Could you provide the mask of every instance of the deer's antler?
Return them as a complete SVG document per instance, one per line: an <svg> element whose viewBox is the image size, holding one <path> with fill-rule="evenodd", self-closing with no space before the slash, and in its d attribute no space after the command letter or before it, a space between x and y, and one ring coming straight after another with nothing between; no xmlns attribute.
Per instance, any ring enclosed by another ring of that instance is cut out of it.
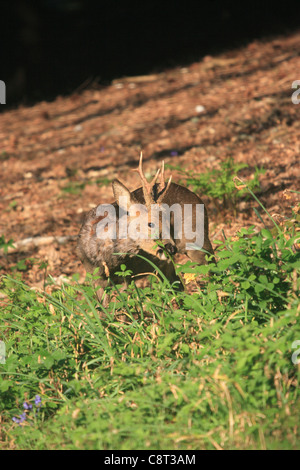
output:
<svg viewBox="0 0 300 470"><path fill-rule="evenodd" d="M147 180L143 172L142 167L142 151L140 155L139 165L137 169L134 169L134 171L137 171L141 179L143 190L144 197L147 208L151 206L151 204L155 204L156 202L154 198L153 189L158 177L159 173L160 173L160 169L157 170L156 174L150 183Z"/></svg>
<svg viewBox="0 0 300 470"><path fill-rule="evenodd" d="M146 206L149 207L153 204L160 204L165 196L171 184L172 176L169 179L166 187L164 177L164 160L162 163L161 169L158 169L154 177L150 183L147 180L143 172L142 167L142 151L140 157L139 164L138 168L132 171L137 171L141 179ZM160 177L160 181L157 190L158 197L155 193L154 189L159 173L161 173Z"/></svg>
<svg viewBox="0 0 300 470"><path fill-rule="evenodd" d="M170 186L172 178L172 174L170 177L166 186L164 176L164 161L162 161L161 171L160 180L158 188L158 196L156 200L156 203L159 204L161 203L165 196Z"/></svg>

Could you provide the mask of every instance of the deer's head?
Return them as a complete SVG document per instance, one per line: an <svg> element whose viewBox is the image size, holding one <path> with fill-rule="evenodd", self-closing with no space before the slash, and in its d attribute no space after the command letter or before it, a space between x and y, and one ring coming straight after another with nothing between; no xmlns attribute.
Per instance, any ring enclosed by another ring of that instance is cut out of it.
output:
<svg viewBox="0 0 300 470"><path fill-rule="evenodd" d="M142 165L142 152L141 154L138 168L134 170L138 172L142 183L142 187L144 202L138 201L125 185L118 180L113 180L113 190L116 201L120 209L119 220L119 224L123 225L123 229L127 229L127 236L135 240L140 249L163 260L166 259L165 250L172 255L176 252L176 246L171 234L170 220L163 216L164 210L162 206L165 197L170 189L172 176L169 179L167 184L165 184L164 175L164 161L161 168L157 170L156 174L150 183L148 182L143 172Z"/></svg>

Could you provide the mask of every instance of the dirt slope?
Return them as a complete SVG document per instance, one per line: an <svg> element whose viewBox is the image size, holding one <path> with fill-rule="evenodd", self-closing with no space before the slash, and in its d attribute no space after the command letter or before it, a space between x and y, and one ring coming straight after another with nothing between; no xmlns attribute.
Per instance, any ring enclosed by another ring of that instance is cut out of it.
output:
<svg viewBox="0 0 300 470"><path fill-rule="evenodd" d="M118 177L133 189L139 186L138 175L128 170L136 166L140 150L143 150L146 174L154 173L160 160L201 173L219 166L219 162L231 156L238 162L246 162L250 168L243 173L246 179L253 174L255 165L267 169L262 177L259 197L271 214L290 215L289 207L295 203L297 195L284 190L299 190L300 105L292 104L292 83L300 77L300 33L289 37L282 37L264 42L254 42L244 48L213 57L208 56L186 68L176 68L160 74L116 80L107 88L86 90L68 97L59 97L52 103L42 102L30 108L22 107L0 115L0 235L17 242L32 237L39 237L40 246L26 245L5 256L0 255L0 272L10 271L21 260L30 257L40 261L48 261L48 273L57 278L84 271L75 255L75 240L71 239L66 243L51 242L45 237L75 237L79 230L84 212L99 203L112 201L111 179ZM238 204L236 217L204 196L210 215L212 240L232 235L242 226L262 225L250 207L257 206L256 201ZM32 284L43 285L43 271L38 268L38 263L28 261L24 277ZM179 181L175 172L173 181Z"/></svg>

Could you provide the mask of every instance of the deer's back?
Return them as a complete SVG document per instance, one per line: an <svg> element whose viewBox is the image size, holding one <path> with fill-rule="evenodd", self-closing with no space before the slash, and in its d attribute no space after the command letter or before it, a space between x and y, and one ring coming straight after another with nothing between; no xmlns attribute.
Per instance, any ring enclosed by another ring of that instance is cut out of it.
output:
<svg viewBox="0 0 300 470"><path fill-rule="evenodd" d="M133 240L127 239L102 240L97 238L96 232L96 228L98 220L97 213L97 207L88 212L82 225L79 235L77 250L78 255L86 267L88 271L92 271L96 266L100 268L100 276L105 272L105 265L109 265L113 272L122 262L131 268L135 272L140 272L142 268L140 259L137 263L136 254L140 252ZM171 207L174 203L183 206L185 204L190 204L195 207L198 204L204 204L200 198L188 189L175 183L171 183L169 190L164 198L163 203ZM206 209L204 205L204 247L207 251L212 252L212 248L208 236L208 219ZM136 201L141 204L145 204L142 186L131 193ZM176 239L175 242L179 253L186 253L186 243L185 239ZM118 220L119 210L118 204L115 201L112 205L115 209ZM116 257L113 254L117 252L130 253L129 255ZM195 222L193 219L193 230L195 230Z"/></svg>

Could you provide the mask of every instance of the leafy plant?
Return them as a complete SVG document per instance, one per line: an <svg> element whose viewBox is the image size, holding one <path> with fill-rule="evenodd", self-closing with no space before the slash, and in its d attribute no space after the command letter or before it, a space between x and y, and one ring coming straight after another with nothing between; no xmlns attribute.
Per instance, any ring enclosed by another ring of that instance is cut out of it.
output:
<svg viewBox="0 0 300 470"><path fill-rule="evenodd" d="M237 189L234 179L242 169L248 168L248 164L235 162L233 158L228 158L220 163L220 168L211 170L203 173L196 173L192 170L188 171L176 166L170 166L170 168L175 169L184 176L184 182L187 186L191 186L194 191L202 193L209 197L223 201L222 202L224 207L228 207L235 208L238 198L240 198L246 194L247 190L243 188ZM263 173L264 169L255 168L255 172L252 179L247 182L248 188L252 190L259 187L259 175Z"/></svg>
<svg viewBox="0 0 300 470"><path fill-rule="evenodd" d="M3 249L4 253L7 253L9 247L13 247L13 241L14 240L10 239L7 241L5 241L5 239L3 235L1 236L0 237L0 249Z"/></svg>
<svg viewBox="0 0 300 470"><path fill-rule="evenodd" d="M16 211L16 210L18 206L18 202L16 200L12 200L9 204L9 209L15 211Z"/></svg>

